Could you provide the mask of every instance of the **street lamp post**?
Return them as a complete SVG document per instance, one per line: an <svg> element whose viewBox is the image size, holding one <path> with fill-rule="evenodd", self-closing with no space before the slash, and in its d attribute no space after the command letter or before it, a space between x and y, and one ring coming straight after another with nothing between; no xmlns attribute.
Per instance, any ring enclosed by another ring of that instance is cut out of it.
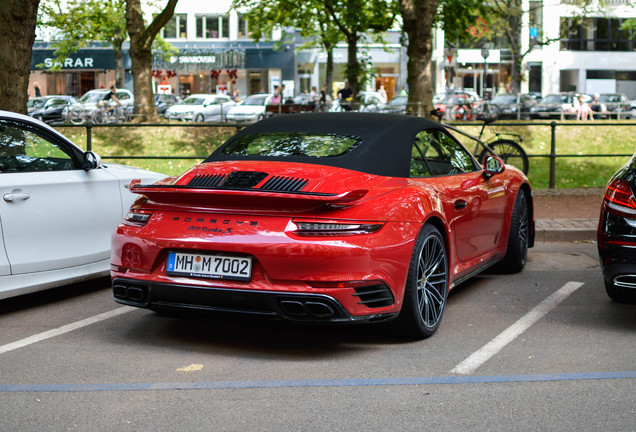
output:
<svg viewBox="0 0 636 432"><path fill-rule="evenodd" d="M483 99L485 95L485 87L487 84L487 73L488 69L487 64L487 59L489 56L489 52L488 45L486 42L481 50L481 54L484 60L484 72L482 77L481 96Z"/></svg>

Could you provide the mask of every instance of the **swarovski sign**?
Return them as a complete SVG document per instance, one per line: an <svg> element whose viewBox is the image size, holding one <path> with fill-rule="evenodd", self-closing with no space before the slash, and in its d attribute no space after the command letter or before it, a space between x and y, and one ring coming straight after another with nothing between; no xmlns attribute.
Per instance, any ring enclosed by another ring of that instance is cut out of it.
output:
<svg viewBox="0 0 636 432"><path fill-rule="evenodd" d="M168 59L156 54L153 60L153 69L170 69L175 70L181 73L190 73L197 72L201 70L224 69L241 69L245 68L245 50L239 49L216 50L206 49L181 49L178 54L172 56Z"/></svg>

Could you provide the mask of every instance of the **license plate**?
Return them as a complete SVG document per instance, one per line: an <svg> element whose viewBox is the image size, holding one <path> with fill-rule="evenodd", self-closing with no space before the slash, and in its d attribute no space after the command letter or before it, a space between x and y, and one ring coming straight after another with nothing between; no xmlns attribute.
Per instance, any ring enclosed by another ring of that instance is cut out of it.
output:
<svg viewBox="0 0 636 432"><path fill-rule="evenodd" d="M251 277L252 261L250 257L238 257L219 255L210 255L186 253L174 252L170 252L168 257L166 274L193 277L197 277L249 281Z"/></svg>

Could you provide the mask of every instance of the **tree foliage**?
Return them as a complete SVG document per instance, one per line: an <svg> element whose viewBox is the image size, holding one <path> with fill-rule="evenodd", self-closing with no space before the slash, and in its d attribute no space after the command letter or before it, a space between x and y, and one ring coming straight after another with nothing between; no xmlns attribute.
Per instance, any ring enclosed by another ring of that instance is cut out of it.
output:
<svg viewBox="0 0 636 432"><path fill-rule="evenodd" d="M320 7L320 2L313 0L304 1L300 3L294 0L234 0L232 7L237 10L247 10L246 16L248 20L251 37L256 41L269 40L273 31L280 29L282 33L281 39L273 42L275 47L279 48L293 38L297 33L307 41L300 48L321 47L327 52L327 74L326 81L328 88L332 88L333 76L333 50L337 43L345 39L324 9Z"/></svg>
<svg viewBox="0 0 636 432"><path fill-rule="evenodd" d="M143 121L153 118L157 115L152 87L152 50L153 44L159 32L168 22L172 18L178 0L168 0L166 5L147 26L144 20L140 0L126 0L126 27L130 40L130 48L129 53L131 60L134 92L136 120Z"/></svg>
<svg viewBox="0 0 636 432"><path fill-rule="evenodd" d="M472 26L473 28L480 17L487 16L487 9L484 1L480 0L441 0L434 19L435 25L440 25L444 31L445 40L454 44L460 42L467 43L474 39L474 35L469 31Z"/></svg>
<svg viewBox="0 0 636 432"><path fill-rule="evenodd" d="M348 47L348 58L345 76L355 94L367 76L368 70L366 62L359 59L358 43L368 36L378 41L382 41L381 34L392 27L397 13L397 3L393 0L308 0L301 2L295 2L288 0L234 0L233 7L237 9L246 9L252 34L255 40L267 39L272 30L278 26L291 28L309 40L314 39L330 53L338 42L345 41Z"/></svg>
<svg viewBox="0 0 636 432"><path fill-rule="evenodd" d="M125 30L126 25L125 16L125 0L70 0L64 4L58 0L46 0L40 5L39 18L39 24L53 29L56 60L50 70L59 71L65 58L92 43L96 42L107 41L113 49L115 57L116 83L117 87L124 87L124 71L122 46L127 37Z"/></svg>
<svg viewBox="0 0 636 432"><path fill-rule="evenodd" d="M484 2L485 13L484 18L488 23L489 31L485 38L492 40L498 35L502 35L507 41L512 57L512 65L510 86L513 93L519 93L523 77L522 72L523 59L537 46L544 46L559 40L559 37L549 38L541 32L524 51L521 33L522 21L526 14L538 14L544 12L539 9L524 9L522 0L488 0ZM566 0L566 4L572 6L569 11L572 25L576 25L584 18L591 13L605 11L609 6L608 0ZM561 28L561 32L567 34L568 28ZM533 7L542 7L541 4Z"/></svg>

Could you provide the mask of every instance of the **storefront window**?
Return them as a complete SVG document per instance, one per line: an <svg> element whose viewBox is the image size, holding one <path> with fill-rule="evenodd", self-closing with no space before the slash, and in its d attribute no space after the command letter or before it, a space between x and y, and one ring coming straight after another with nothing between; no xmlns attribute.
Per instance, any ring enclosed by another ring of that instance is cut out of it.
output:
<svg viewBox="0 0 636 432"><path fill-rule="evenodd" d="M229 16L225 15L196 15L196 37L199 38L210 39L229 38Z"/></svg>

